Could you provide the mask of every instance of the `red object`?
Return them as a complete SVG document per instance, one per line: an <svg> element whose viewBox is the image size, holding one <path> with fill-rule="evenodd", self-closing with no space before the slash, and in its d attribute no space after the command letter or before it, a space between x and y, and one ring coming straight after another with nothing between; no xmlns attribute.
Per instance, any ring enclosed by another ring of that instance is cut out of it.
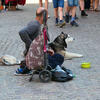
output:
<svg viewBox="0 0 100 100"><path fill-rule="evenodd" d="M48 51L47 50L46 48L47 36L47 32L45 28L43 29L44 41L44 52Z"/></svg>
<svg viewBox="0 0 100 100"><path fill-rule="evenodd" d="M25 5L26 1L27 0L5 0L5 2L7 5L10 1L12 5L15 6L18 4L21 5Z"/></svg>

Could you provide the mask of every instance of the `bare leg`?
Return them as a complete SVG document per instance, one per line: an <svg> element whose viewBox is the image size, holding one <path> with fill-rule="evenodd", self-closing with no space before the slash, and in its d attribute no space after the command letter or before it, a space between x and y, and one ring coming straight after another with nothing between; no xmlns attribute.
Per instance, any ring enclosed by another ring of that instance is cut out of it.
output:
<svg viewBox="0 0 100 100"><path fill-rule="evenodd" d="M95 0L95 3L94 10L97 9L98 9L99 1L100 0Z"/></svg>
<svg viewBox="0 0 100 100"><path fill-rule="evenodd" d="M69 7L67 2L66 1L65 8L65 14L68 13L70 13L71 16L71 8L73 7Z"/></svg>
<svg viewBox="0 0 100 100"><path fill-rule="evenodd" d="M62 20L63 20L63 8L61 7L57 8L59 9L59 19Z"/></svg>
<svg viewBox="0 0 100 100"><path fill-rule="evenodd" d="M43 5L42 0L39 0L39 6L42 7L43 7Z"/></svg>
<svg viewBox="0 0 100 100"><path fill-rule="evenodd" d="M55 18L58 18L58 8L54 8L54 14Z"/></svg>
<svg viewBox="0 0 100 100"><path fill-rule="evenodd" d="M93 10L93 0L90 0L90 10Z"/></svg>
<svg viewBox="0 0 100 100"><path fill-rule="evenodd" d="M48 0L45 0L45 7L48 11Z"/></svg>
<svg viewBox="0 0 100 100"><path fill-rule="evenodd" d="M81 16L88 16L84 10L84 0L80 0L80 4Z"/></svg>
<svg viewBox="0 0 100 100"><path fill-rule="evenodd" d="M71 10L72 12L72 17L75 17L76 12L76 8L78 7L75 6L71 8L73 9Z"/></svg>
<svg viewBox="0 0 100 100"><path fill-rule="evenodd" d="M69 7L67 1L65 4L65 13L69 13Z"/></svg>
<svg viewBox="0 0 100 100"><path fill-rule="evenodd" d="M84 0L80 0L79 4L80 2L80 9L83 10L84 10Z"/></svg>

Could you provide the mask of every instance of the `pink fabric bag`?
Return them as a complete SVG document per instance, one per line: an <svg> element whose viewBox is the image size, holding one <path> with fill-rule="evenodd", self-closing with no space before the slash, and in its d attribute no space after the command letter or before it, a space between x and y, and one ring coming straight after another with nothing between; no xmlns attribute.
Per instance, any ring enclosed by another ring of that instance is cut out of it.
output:
<svg viewBox="0 0 100 100"><path fill-rule="evenodd" d="M26 57L26 64L29 69L37 69L42 66L44 65L44 51L43 53L44 41L43 34L38 35L36 38L35 38L30 46L28 53Z"/></svg>

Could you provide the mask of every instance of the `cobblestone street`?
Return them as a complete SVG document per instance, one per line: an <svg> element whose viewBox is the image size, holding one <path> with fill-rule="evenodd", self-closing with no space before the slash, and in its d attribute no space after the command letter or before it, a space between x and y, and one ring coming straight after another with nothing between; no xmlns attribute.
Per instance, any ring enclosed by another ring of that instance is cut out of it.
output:
<svg viewBox="0 0 100 100"><path fill-rule="evenodd" d="M29 76L14 76L15 69L19 66L0 66L0 100L100 100L100 12L95 12L87 11L87 12L89 16L87 17L81 17L80 11L78 9L77 12L77 16L80 18L77 20L79 24L79 27L71 27L68 23L63 29L59 28L54 25L54 15L53 8L52 4L49 4L49 12L50 18L48 21L49 32L51 40L51 41L58 35L63 31L64 32L71 35L71 36L75 38L75 42L74 40L73 42L68 44L68 51L76 53L82 54L85 56L82 58L77 58L70 60L66 60L63 65L67 68L72 70L76 77L72 81L61 83L57 82L41 83L37 75L34 76L34 80L31 82L27 81L29 80ZM4 12L6 13L0 13L0 56L7 54L15 56L18 59L23 59L22 57L22 53L24 49L24 45L19 36L18 32L29 22L35 18L35 13L38 6L34 4L32 5L25 5L24 7L20 6L18 7L23 10ZM91 64L91 68L89 69L82 69L81 67L81 63L83 62L90 62Z"/></svg>

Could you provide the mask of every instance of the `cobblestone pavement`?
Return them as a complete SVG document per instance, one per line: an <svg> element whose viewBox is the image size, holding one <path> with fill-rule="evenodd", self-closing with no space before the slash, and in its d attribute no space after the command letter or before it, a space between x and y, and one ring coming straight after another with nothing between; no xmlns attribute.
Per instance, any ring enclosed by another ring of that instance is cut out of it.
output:
<svg viewBox="0 0 100 100"><path fill-rule="evenodd" d="M30 82L28 81L29 77L30 76L14 76L14 73L15 69L19 66L0 66L0 100L100 100L100 13L90 12L88 11L89 16L86 18L84 17L82 18L79 11L77 11L77 14L79 18L78 23L81 25L78 27L72 27L68 24L62 29L58 28L54 26L54 17L52 6L50 3L49 8L49 13L51 17L48 21L49 31L50 36L52 41L61 31L63 31L69 34L76 39L75 40L74 42L69 44L68 47L68 51L82 54L85 56L82 58L78 58L71 60L66 60L63 65L70 69L75 73L76 77L74 80L68 82L62 83L55 82L43 83L40 82L38 76L34 76L34 81ZM22 53L24 49L24 45L21 40L18 34L18 31L24 27L29 21L34 19L35 11L38 6L36 5L27 5L23 7L18 7L24 10L14 11L13 13L12 11L4 13L0 13L0 56L7 54L15 56L18 59L22 59L21 53ZM91 68L89 69L82 69L80 66L82 62L91 62Z"/></svg>

